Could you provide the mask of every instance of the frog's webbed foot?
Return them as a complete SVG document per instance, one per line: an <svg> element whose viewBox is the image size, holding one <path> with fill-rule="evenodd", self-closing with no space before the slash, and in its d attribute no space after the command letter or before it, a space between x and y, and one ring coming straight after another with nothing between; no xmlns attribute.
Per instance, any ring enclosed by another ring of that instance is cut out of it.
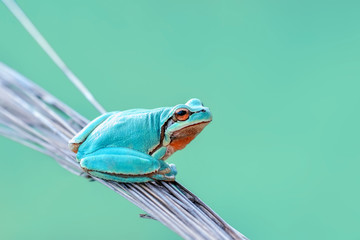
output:
<svg viewBox="0 0 360 240"><path fill-rule="evenodd" d="M157 180L173 181L176 173L176 168L172 167L161 160L158 160L147 154L128 148L118 148L112 147L110 148L104 148L87 155L80 159L80 166L90 175L104 179L120 182L145 182Z"/></svg>

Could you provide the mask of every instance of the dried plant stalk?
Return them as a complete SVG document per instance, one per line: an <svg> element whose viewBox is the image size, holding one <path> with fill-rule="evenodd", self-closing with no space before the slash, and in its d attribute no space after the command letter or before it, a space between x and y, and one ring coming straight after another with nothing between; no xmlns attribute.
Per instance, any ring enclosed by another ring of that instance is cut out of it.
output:
<svg viewBox="0 0 360 240"><path fill-rule="evenodd" d="M62 166L69 171L75 174L93 179L105 185L148 213L145 217L156 219L185 239L248 239L223 220L194 194L177 182L163 182L159 181L146 183L121 183L104 180L87 175L80 167L75 158L75 154L68 149L67 144L68 140L85 126L89 121L72 109L38 86L4 64L0 63L0 134L5 136L52 157Z"/></svg>

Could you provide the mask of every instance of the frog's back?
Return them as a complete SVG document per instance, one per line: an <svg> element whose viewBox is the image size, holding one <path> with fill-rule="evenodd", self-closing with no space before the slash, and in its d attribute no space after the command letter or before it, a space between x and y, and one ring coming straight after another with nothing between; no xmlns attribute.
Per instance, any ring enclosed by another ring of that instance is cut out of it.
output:
<svg viewBox="0 0 360 240"><path fill-rule="evenodd" d="M80 159L85 155L96 151L103 148L114 147L124 147L133 149L147 154L151 149L159 143L161 129L160 116L164 108L160 108L158 109L149 110L143 109L136 109L119 112L115 112L91 132L84 142L80 145L77 157Z"/></svg>

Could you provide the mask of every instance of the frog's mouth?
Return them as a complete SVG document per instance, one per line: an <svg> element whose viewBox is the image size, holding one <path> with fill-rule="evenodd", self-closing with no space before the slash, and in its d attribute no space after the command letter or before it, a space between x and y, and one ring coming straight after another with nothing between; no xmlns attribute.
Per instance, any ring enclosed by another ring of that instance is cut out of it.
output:
<svg viewBox="0 0 360 240"><path fill-rule="evenodd" d="M170 142L169 146L173 149L174 152L182 149L196 137L210 122L211 121L204 121L206 122L202 122L187 126L183 128L173 132L170 136L171 141Z"/></svg>

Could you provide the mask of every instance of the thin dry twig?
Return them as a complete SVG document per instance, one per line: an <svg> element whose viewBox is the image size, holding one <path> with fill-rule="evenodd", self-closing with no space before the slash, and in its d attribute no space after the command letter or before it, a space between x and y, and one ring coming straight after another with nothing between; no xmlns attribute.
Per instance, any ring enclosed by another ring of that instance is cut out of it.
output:
<svg viewBox="0 0 360 240"><path fill-rule="evenodd" d="M195 195L177 182L164 182L158 181L138 184L113 182L100 179L87 175L80 167L75 158L75 154L68 149L67 144L68 140L85 126L89 121L47 92L4 64L0 63L0 134L5 136L52 157L64 168L75 174L93 179L105 185L148 213L145 217L156 219L185 239L248 239L233 228L222 219Z"/></svg>

